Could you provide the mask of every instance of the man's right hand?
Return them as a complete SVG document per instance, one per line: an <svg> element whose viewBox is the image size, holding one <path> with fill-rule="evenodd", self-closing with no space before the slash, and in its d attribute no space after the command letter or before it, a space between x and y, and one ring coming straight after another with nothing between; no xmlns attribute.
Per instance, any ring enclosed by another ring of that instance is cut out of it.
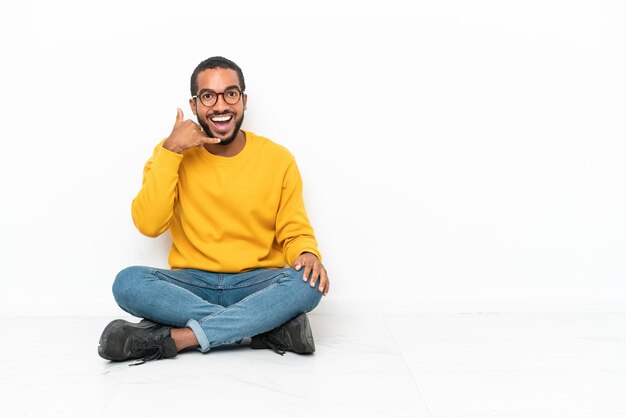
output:
<svg viewBox="0 0 626 418"><path fill-rule="evenodd" d="M186 150L193 147L200 147L206 144L215 144L220 142L220 138L212 138L208 137L200 125L191 120L183 120L183 111L178 107L176 119L173 129L170 135L163 144L163 147L172 152L181 153Z"/></svg>

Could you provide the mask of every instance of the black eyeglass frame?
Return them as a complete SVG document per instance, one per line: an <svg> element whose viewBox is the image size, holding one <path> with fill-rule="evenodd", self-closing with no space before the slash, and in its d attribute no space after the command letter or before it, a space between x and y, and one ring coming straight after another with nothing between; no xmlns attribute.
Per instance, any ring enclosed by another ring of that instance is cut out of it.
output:
<svg viewBox="0 0 626 418"><path fill-rule="evenodd" d="M199 99L202 104L206 107L211 107L216 105L219 99L220 94L223 100L230 105L235 105L239 103L244 95L244 91L236 87L232 87L220 93L208 90L201 93L210 93L215 94L215 100L213 104L209 105L205 104L200 95L194 95L190 98L194 99ZM239 96L238 100L234 103L229 103L224 95L226 93L233 90L238 92Z"/></svg>

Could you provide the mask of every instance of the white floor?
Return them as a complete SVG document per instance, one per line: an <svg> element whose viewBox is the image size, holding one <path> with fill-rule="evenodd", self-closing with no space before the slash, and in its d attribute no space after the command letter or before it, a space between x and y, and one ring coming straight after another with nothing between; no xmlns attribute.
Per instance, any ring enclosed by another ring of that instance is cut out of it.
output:
<svg viewBox="0 0 626 418"><path fill-rule="evenodd" d="M533 314L333 315L310 314L318 352L309 357L288 353L282 357L268 350L252 350L245 346L221 348L205 355L195 352L180 354L176 359L153 362L130 368L127 363L108 363L97 356L97 344L101 330L112 318L0 318L0 417L175 417L185 416L222 417L390 417L593 417L626 417L626 314Z"/></svg>

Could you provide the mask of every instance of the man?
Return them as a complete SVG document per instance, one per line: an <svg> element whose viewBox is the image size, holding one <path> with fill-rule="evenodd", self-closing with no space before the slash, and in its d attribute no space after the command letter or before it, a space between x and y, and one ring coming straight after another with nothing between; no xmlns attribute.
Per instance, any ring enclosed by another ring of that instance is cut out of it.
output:
<svg viewBox="0 0 626 418"><path fill-rule="evenodd" d="M180 108L171 134L157 146L145 166L142 187L132 203L132 218L139 231L154 238L169 229L173 240L168 260L171 270L132 266L118 273L113 286L115 300L124 311L145 319L137 324L121 320L112 321L103 331L98 350L101 357L115 361L141 358L145 361L175 357L179 351L196 347L205 353L214 347L252 337L251 348L271 348L282 355L286 351L311 354L315 349L310 326L305 313L311 311L328 292L330 284L302 200L302 182L294 157L283 147L265 138L240 129L247 103L243 73L235 63L222 57L212 57L200 63L192 74L190 107L198 121L185 120Z"/></svg>

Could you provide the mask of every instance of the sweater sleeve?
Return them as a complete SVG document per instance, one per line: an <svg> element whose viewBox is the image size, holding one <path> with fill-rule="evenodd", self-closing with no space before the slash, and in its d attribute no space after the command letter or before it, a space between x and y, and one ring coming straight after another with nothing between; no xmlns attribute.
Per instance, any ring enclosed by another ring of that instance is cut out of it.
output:
<svg viewBox="0 0 626 418"><path fill-rule="evenodd" d="M276 236L278 244L282 247L285 258L289 265L293 266L294 261L298 256L304 252L309 252L315 254L321 261L321 256L318 250L317 243L305 209L302 194L302 180L297 166L295 160L292 160L288 167L284 177L279 207L276 219Z"/></svg>
<svg viewBox="0 0 626 418"><path fill-rule="evenodd" d="M173 214L174 206L177 196L178 171L183 155L172 152L162 147L162 142L157 145L152 156L147 162L144 168L142 187L133 201L131 207L132 218L135 225L140 232L146 236L155 237L163 233L169 228Z"/></svg>

